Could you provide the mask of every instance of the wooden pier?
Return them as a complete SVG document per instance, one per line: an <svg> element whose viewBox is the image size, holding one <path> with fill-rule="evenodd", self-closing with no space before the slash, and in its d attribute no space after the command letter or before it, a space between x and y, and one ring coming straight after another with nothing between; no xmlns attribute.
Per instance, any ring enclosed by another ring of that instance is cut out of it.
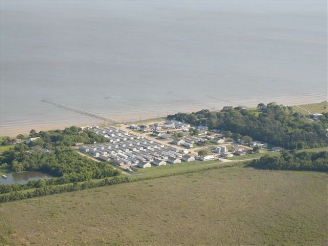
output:
<svg viewBox="0 0 328 246"><path fill-rule="evenodd" d="M97 114L95 113L90 112L80 109L67 105L59 103L54 102L46 99L43 99L40 101L51 104L57 107L65 109L71 111L91 117L106 121L107 122L113 123L115 124L120 123L120 122L113 120Z"/></svg>

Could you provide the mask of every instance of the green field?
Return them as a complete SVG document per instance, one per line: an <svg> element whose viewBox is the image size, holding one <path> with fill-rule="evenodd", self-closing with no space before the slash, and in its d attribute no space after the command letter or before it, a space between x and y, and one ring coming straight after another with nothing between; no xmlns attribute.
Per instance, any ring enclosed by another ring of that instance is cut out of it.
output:
<svg viewBox="0 0 328 246"><path fill-rule="evenodd" d="M238 166L141 181L124 184L56 195L2 204L0 206L0 239L4 245L327 245L327 238L327 174L311 172L271 171L256 170Z"/></svg>
<svg viewBox="0 0 328 246"><path fill-rule="evenodd" d="M261 112L256 108L248 108L247 110L252 112L255 116L259 116L259 115Z"/></svg>
<svg viewBox="0 0 328 246"><path fill-rule="evenodd" d="M276 155L280 155L280 152L273 152L265 150L261 150L261 153L245 154L247 155L239 156L234 156L227 159L232 160L243 160L250 159L259 158L265 155L271 155L269 156Z"/></svg>
<svg viewBox="0 0 328 246"><path fill-rule="evenodd" d="M135 125L142 124L147 124L156 122L165 121L166 117L155 117L157 118L152 118L139 120L130 122L126 122L125 124L127 125L127 128L129 124L137 124Z"/></svg>
<svg viewBox="0 0 328 246"><path fill-rule="evenodd" d="M328 112L328 102L325 101L320 103L316 103L297 105L304 109L309 111L312 113L317 113ZM308 115L308 112L305 111L296 106L292 106L293 110L296 112L303 114ZM253 112L257 117L260 113L257 108L248 108L248 110L252 112ZM326 109L325 107L326 105Z"/></svg>
<svg viewBox="0 0 328 246"><path fill-rule="evenodd" d="M328 102L324 101L326 102L316 103L309 104L299 105L300 107L311 112L312 113L319 113L328 112ZM295 106L293 106L293 110L296 112L297 112L307 115L305 114L309 114L307 112Z"/></svg>
<svg viewBox="0 0 328 246"><path fill-rule="evenodd" d="M298 152L315 152L328 151L328 147L322 147L320 148L306 149L298 150Z"/></svg>
<svg viewBox="0 0 328 246"><path fill-rule="evenodd" d="M181 169L185 170L197 168L202 168L207 166L209 165L222 163L220 162L222 161L216 160L212 161L202 161L184 162L173 164L167 163L166 165L162 166L154 166L153 164L151 168L140 168L136 169L139 171L132 173L135 174L154 173L158 172L167 171L175 171Z"/></svg>
<svg viewBox="0 0 328 246"><path fill-rule="evenodd" d="M13 145L8 145L6 146L0 146L0 153L1 153L9 149L9 148L13 148L15 146Z"/></svg>
<svg viewBox="0 0 328 246"><path fill-rule="evenodd" d="M0 144L0 153L1 153L7 150L12 147L14 147L14 145L1 146ZM4 136L0 136L0 142L1 144L3 140L4 141L6 137Z"/></svg>

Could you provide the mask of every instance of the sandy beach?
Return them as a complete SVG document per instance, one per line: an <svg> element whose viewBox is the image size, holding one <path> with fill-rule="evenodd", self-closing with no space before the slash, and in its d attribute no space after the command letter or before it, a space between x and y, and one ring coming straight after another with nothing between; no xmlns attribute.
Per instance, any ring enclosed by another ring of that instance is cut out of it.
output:
<svg viewBox="0 0 328 246"><path fill-rule="evenodd" d="M80 114L76 113L76 120L72 119L71 121L67 122L53 124L52 122L49 122L41 124L26 125L22 126L17 126L17 125L13 127L9 126L4 129L0 129L0 136L6 136L14 137L20 134L28 134L32 128L37 131L51 130L62 129L73 125L81 127L83 126L100 125L109 124L109 123L90 117L86 120L80 121L79 118ZM255 107L262 102L247 101L235 101L235 105L222 104L212 108L205 108L201 106L197 107L187 108L183 111L179 110L180 111L169 110L165 113L156 114L153 112L148 112L145 110L142 114L133 112L125 112L111 117L112 119L125 124L132 122L136 122L142 120L149 120L167 116L167 114L174 114L179 112L183 112L188 113L195 112L203 109L216 110L220 110L224 106L236 106L241 105L247 107ZM273 98L269 99L264 103L275 102L280 105L280 104L290 106L322 102L324 100L318 100L315 95L308 95L295 97Z"/></svg>

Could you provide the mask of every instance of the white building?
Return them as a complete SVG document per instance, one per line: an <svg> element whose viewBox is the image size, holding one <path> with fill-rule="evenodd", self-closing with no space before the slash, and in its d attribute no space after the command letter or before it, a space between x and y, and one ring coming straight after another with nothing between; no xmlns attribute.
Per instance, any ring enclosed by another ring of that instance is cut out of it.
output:
<svg viewBox="0 0 328 246"><path fill-rule="evenodd" d="M182 157L182 161L188 162L195 161L195 157L190 155L185 155Z"/></svg>
<svg viewBox="0 0 328 246"><path fill-rule="evenodd" d="M214 160L215 158L215 156L211 155L206 155L208 156L203 156L199 158L201 161L205 161Z"/></svg>
<svg viewBox="0 0 328 246"><path fill-rule="evenodd" d="M40 138L41 137L33 137L35 138L30 138L26 140L26 144L30 144L29 143L36 140Z"/></svg>
<svg viewBox="0 0 328 246"><path fill-rule="evenodd" d="M148 162L140 161L137 166L141 168L146 168L151 167L151 164Z"/></svg>
<svg viewBox="0 0 328 246"><path fill-rule="evenodd" d="M164 165L166 165L166 162L162 160L158 159L154 159L152 162L152 164L159 166Z"/></svg>
<svg viewBox="0 0 328 246"><path fill-rule="evenodd" d="M184 146L187 148L193 148L193 144L188 142L184 142L186 143L183 143L183 147Z"/></svg>
<svg viewBox="0 0 328 246"><path fill-rule="evenodd" d="M228 150L226 146L217 146L214 151L217 153L222 154L227 152Z"/></svg>
<svg viewBox="0 0 328 246"><path fill-rule="evenodd" d="M221 144L225 142L226 141L222 138L214 138L210 140L212 143L217 143Z"/></svg>
<svg viewBox="0 0 328 246"><path fill-rule="evenodd" d="M168 157L168 158L167 162L172 164L181 163L181 160L177 158L172 157Z"/></svg>
<svg viewBox="0 0 328 246"><path fill-rule="evenodd" d="M198 127L197 125L197 130L202 130L207 131L208 129L208 127L206 126L199 125Z"/></svg>
<svg viewBox="0 0 328 246"><path fill-rule="evenodd" d="M313 119L318 120L322 115L323 114L317 113L313 113L312 115Z"/></svg>

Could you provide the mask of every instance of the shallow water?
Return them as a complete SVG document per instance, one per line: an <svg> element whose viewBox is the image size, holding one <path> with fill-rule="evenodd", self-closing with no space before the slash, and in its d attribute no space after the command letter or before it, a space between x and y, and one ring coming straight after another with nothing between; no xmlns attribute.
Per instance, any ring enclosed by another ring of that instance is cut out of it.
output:
<svg viewBox="0 0 328 246"><path fill-rule="evenodd" d="M47 178L51 178L52 176L39 172L31 171L27 171L25 172L16 173L12 173L4 174L7 176L5 177L1 175L0 176L0 184L10 184L14 183L25 184L32 180L38 180L42 178L47 179Z"/></svg>
<svg viewBox="0 0 328 246"><path fill-rule="evenodd" d="M48 126L70 124L87 124L98 120L42 102L46 99L96 113L120 121L135 120L141 117L156 117L179 111L188 111L204 108L220 108L226 105L255 105L260 102L303 103L327 100L327 4L325 0L281 1L232 0L228 1L212 0L197 1L193 0L162 1L158 0L64 1L43 0L23 1L2 0L0 6L0 34L0 135L8 134L16 129L30 129L34 126Z"/></svg>

